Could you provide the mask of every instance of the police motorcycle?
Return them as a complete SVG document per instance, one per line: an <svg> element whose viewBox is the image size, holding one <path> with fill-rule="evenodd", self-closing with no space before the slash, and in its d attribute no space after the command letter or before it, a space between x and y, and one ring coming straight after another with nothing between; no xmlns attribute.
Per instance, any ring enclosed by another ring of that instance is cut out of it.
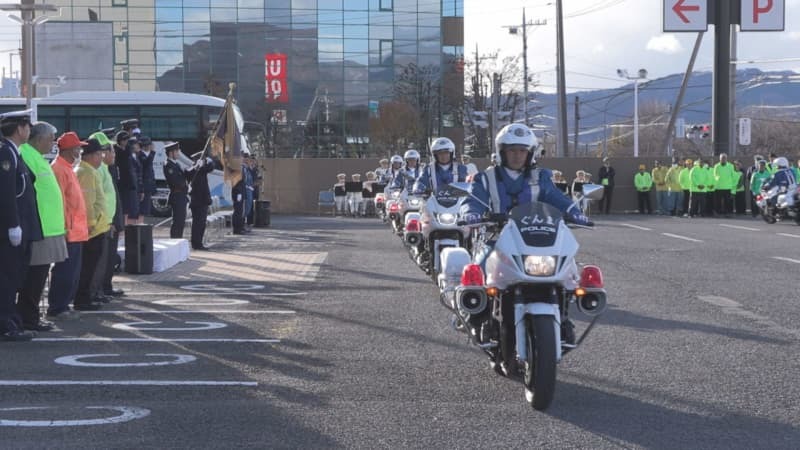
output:
<svg viewBox="0 0 800 450"><path fill-rule="evenodd" d="M441 270L441 254L444 249L455 247L464 247L468 245L470 233L469 227L457 225L457 220L463 197L445 187L428 196L421 209L419 223L406 224L406 232L410 229L420 229L419 235L413 243L407 241L411 246L410 250L412 257L422 269L436 281Z"/></svg>
<svg viewBox="0 0 800 450"><path fill-rule="evenodd" d="M466 332L471 342L486 352L496 373L516 378L520 375L524 384L526 401L538 410L544 410L552 403L556 384L556 367L564 355L580 345L606 308L607 297L600 268L593 265L579 266L575 259L580 246L558 209L542 202L530 202L515 206L506 214L489 214L482 223L473 224L473 257L463 248L447 248L442 253L443 270L438 279L442 304L454 313L454 326ZM572 305L592 319L578 340L569 313ZM587 198L597 200L602 196L603 186L586 184L583 192ZM452 183L449 189L471 197L469 184ZM477 262L485 259L485 271Z"/></svg>
<svg viewBox="0 0 800 450"><path fill-rule="evenodd" d="M756 201L760 211L762 219L769 224L773 224L779 221L792 219L800 226L800 189L800 185L796 185L789 188L781 186L774 186L767 190L763 190L760 194L756 196ZM787 196L794 195L794 203L791 207L787 202Z"/></svg>

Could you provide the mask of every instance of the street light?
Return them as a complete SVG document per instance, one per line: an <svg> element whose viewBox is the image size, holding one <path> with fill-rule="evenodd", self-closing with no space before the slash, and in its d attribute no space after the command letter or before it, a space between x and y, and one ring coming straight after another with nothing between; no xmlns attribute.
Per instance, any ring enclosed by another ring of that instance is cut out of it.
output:
<svg viewBox="0 0 800 450"><path fill-rule="evenodd" d="M628 74L627 70L623 69L617 69L618 76L625 79L634 81L634 157L638 157L639 153L639 146L638 105L638 86L639 80L646 79L648 74L647 69L639 69L637 76L633 77Z"/></svg>

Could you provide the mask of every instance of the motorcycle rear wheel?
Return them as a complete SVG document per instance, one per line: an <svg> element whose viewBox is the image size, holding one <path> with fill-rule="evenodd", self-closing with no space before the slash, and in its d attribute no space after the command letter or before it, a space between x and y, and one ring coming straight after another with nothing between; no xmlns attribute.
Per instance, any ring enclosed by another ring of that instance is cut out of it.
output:
<svg viewBox="0 0 800 450"><path fill-rule="evenodd" d="M550 316L527 316L526 321L527 354L524 375L525 395L527 400L534 409L541 411L546 409L552 402L554 395L556 380L556 347L554 327L554 319Z"/></svg>
<svg viewBox="0 0 800 450"><path fill-rule="evenodd" d="M776 219L774 216L767 214L763 214L762 212L762 217L764 221L768 224L774 224L776 223Z"/></svg>

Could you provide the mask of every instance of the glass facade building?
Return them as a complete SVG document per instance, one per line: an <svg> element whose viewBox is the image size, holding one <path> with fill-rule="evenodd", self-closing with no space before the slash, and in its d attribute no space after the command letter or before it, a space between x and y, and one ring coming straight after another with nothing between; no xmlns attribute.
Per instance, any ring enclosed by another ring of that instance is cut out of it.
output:
<svg viewBox="0 0 800 450"><path fill-rule="evenodd" d="M409 67L424 68L424 73L435 74L441 104L460 105L437 111L432 128L435 133L449 136L459 143L464 141L459 109L463 101L463 0L50 0L63 9L59 21L88 26L111 25L96 38L112 41L103 55L111 61L96 61L114 75L108 82L116 90L163 90L225 96L230 82L236 82L236 98L247 121L262 125L271 148L295 151L300 147L320 156L369 152L371 118L375 119L382 104L395 100L397 84ZM46 34L51 42L69 40L54 28ZM268 70L270 58L283 57L273 73ZM37 68L47 64L48 58L37 58Z"/></svg>

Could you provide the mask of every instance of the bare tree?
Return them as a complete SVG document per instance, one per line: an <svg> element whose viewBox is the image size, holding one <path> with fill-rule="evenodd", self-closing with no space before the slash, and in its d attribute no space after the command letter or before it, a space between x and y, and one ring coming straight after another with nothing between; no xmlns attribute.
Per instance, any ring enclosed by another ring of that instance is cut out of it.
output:
<svg viewBox="0 0 800 450"><path fill-rule="evenodd" d="M395 100L409 105L416 113L414 120L416 124L416 134L412 136L416 145L422 145L429 142L431 138L439 133L438 125L441 108L441 71L439 67L431 65L421 66L411 63L404 67L402 71L396 78L394 89Z"/></svg>
<svg viewBox="0 0 800 450"><path fill-rule="evenodd" d="M419 123L417 112L412 106L404 102L394 101L392 102L381 102L377 117L370 118L371 141L372 147L380 147L384 150L378 150L379 156L388 156L393 153L401 153L413 137L420 135Z"/></svg>

